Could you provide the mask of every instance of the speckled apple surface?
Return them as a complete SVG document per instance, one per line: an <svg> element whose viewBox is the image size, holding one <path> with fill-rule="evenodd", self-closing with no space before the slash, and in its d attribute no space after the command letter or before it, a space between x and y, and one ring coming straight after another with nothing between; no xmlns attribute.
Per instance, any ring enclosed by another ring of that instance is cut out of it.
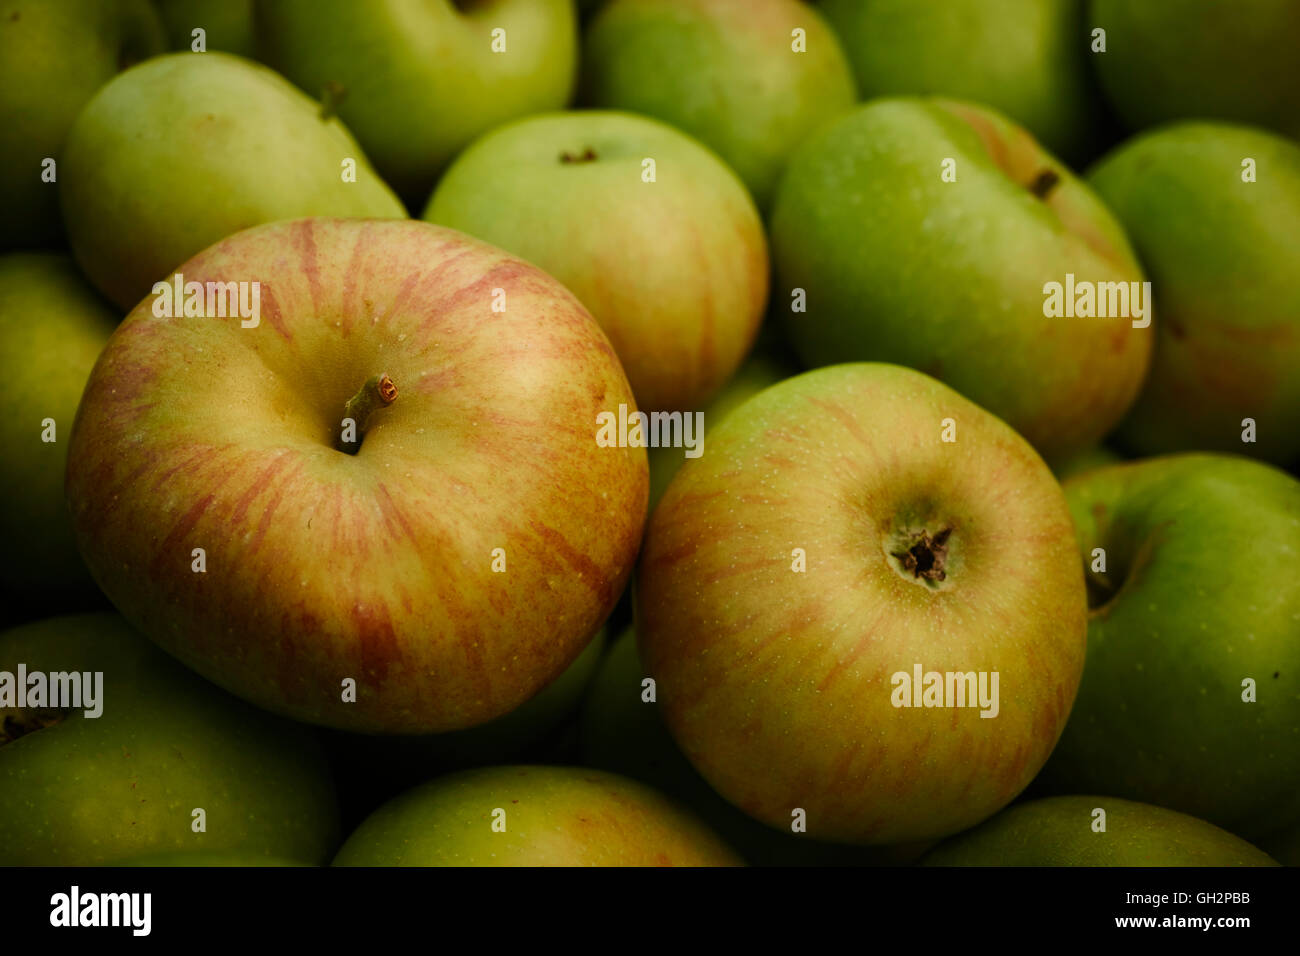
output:
<svg viewBox="0 0 1300 956"><path fill-rule="evenodd" d="M248 230L207 250L181 268L187 279L261 282L261 325L244 329L237 318L156 318L146 301L122 323L92 373L72 437L67 490L80 548L100 586L126 617L167 650L228 690L277 713L346 730L427 733L470 727L510 711L563 671L604 621L630 573L643 526L648 483L645 449L598 446L596 414L635 402L606 336L572 295L539 269L458 233L411 221L301 220ZM376 415L355 456L335 449L346 401L378 372L390 375L399 397ZM207 572L192 572L194 548L206 548ZM343 701L343 681L356 679L356 701ZM493 551L503 549L506 571L493 572Z"/></svg>

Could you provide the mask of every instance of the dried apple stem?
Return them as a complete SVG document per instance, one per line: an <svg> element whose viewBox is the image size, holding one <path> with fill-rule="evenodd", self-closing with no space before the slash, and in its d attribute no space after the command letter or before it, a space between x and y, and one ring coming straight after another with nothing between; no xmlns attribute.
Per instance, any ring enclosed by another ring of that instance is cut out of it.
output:
<svg viewBox="0 0 1300 956"><path fill-rule="evenodd" d="M371 417L375 412L392 404L397 396L397 389L391 378L386 374L380 374L370 378L346 404L344 410L344 419L352 419L355 424L355 442L344 442L344 431L340 431L337 446L338 450L351 454L356 454L370 422Z"/></svg>

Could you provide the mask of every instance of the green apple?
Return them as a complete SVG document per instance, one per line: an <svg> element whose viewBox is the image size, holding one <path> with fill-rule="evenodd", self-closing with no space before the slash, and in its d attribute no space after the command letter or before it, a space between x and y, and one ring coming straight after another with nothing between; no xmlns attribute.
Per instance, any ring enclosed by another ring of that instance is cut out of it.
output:
<svg viewBox="0 0 1300 956"><path fill-rule="evenodd" d="M415 736L381 736L341 733L333 734L334 757L345 769L341 772L353 781L363 781L365 793L384 792L391 794L423 782L440 773L471 767L515 762L534 746L558 730L563 722L574 714L600 662L605 646L603 628L564 672L513 711L480 726L444 734Z"/></svg>
<svg viewBox="0 0 1300 956"><path fill-rule="evenodd" d="M791 340L810 366L868 358L902 364L935 376L1010 424L1050 460L1061 459L1095 444L1114 427L1135 398L1150 361L1152 334L1149 289L1121 227L1093 193L1019 127L989 109L947 100L878 99L833 122L797 151L780 186L771 220L772 252ZM1096 290L1090 315L1080 314L1069 288ZM1057 303L1048 291L1053 282L1065 293ZM1071 310L1048 315L1053 304L1070 304Z"/></svg>
<svg viewBox="0 0 1300 956"><path fill-rule="evenodd" d="M180 268L195 283L258 282L263 307L260 320L155 314L162 299L142 302L118 327L92 373L74 426L66 487L79 546L97 582L127 618L164 648L221 686L267 709L309 722L366 733L432 733L473 727L514 710L565 670L607 618L629 578L644 526L648 479L644 448L599 445L598 416L636 403L609 342L573 295L535 267L457 232L410 220L304 219L249 229L205 251Z"/></svg>
<svg viewBox="0 0 1300 956"><path fill-rule="evenodd" d="M245 851L235 850L231 851L178 851L143 855L115 861L114 866L141 867L297 867L312 865L304 862L285 858L260 855Z"/></svg>
<svg viewBox="0 0 1300 956"><path fill-rule="evenodd" d="M1137 455L1189 450L1234 451L1280 464L1300 460L1300 273L1295 267L1300 244L1300 144L1263 131L1217 123L1172 124L1127 141L1090 171L1089 182L1121 220L1159 298L1158 334L1150 376L1119 436Z"/></svg>
<svg viewBox="0 0 1300 956"><path fill-rule="evenodd" d="M700 821L650 788L603 771L584 768L510 766L467 771L438 779L391 800L365 820L344 844L334 861L335 866L736 866L742 861Z"/></svg>
<svg viewBox="0 0 1300 956"><path fill-rule="evenodd" d="M194 42L193 30L203 28L206 51L218 50L245 56L253 56L253 0L154 0L165 26L171 48L177 50L191 50Z"/></svg>
<svg viewBox="0 0 1300 956"><path fill-rule="evenodd" d="M235 56L216 52L168 54L139 65L110 81L82 111L69 134L64 153L61 197L72 252L90 281L126 311L189 257L232 233L265 222L308 216L405 217L401 204L370 167L356 142L336 118L321 119L319 106L267 68Z"/></svg>
<svg viewBox="0 0 1300 956"><path fill-rule="evenodd" d="M755 351L744 363L724 387L702 411L705 436L733 410L764 389L794 374L794 370L780 357ZM671 447L648 448L650 486L648 507L652 511L686 458L686 449Z"/></svg>
<svg viewBox="0 0 1300 956"><path fill-rule="evenodd" d="M117 71L165 49L164 30L148 0L0 0L0 209L0 249L32 248L53 243L62 234L58 199L59 163L66 135L80 109ZM55 160L56 166L47 173L45 160Z"/></svg>
<svg viewBox="0 0 1300 956"><path fill-rule="evenodd" d="M116 613L51 618L0 634L0 866L109 864L144 854L210 852L315 864L324 862L337 844L339 822L333 784L317 741L304 729L256 711L186 672L127 626ZM13 696L23 666L29 691L38 672L54 687L53 674L79 672L83 696L39 706Z"/></svg>
<svg viewBox="0 0 1300 956"><path fill-rule="evenodd" d="M1063 796L1025 802L1008 808L976 828L952 838L930 852L922 862L928 866L1001 866L1186 867L1277 866L1276 861L1249 843L1202 820L1164 808L1111 797L1087 796Z"/></svg>
<svg viewBox="0 0 1300 956"><path fill-rule="evenodd" d="M678 127L715 150L740 175L761 209L767 209L777 180L792 149L817 127L852 106L857 97L851 70L835 36L817 10L797 0L755 0L742 4L729 0L682 0L668 5L658 0L615 0L602 9L586 31L583 50L582 97L596 107L645 113Z"/></svg>
<svg viewBox="0 0 1300 956"><path fill-rule="evenodd" d="M1005 424L932 378L894 365L853 364L825 368L780 382L733 412L710 434L708 454L685 463L653 514L639 567L637 625L641 660L656 685L661 714L684 754L717 791L746 813L785 831L803 810L808 835L833 842L885 845L939 838L976 824L1006 804L1027 785L1046 759L1068 715L1083 666L1087 599L1064 496L1041 457Z"/></svg>
<svg viewBox="0 0 1300 956"><path fill-rule="evenodd" d="M259 57L314 97L329 88L341 114L382 173L414 210L427 198L439 171L475 137L516 117L563 108L572 95L578 59L576 14L571 0L428 0L414 5L404 0L279 0L255 5L255 38Z"/></svg>
<svg viewBox="0 0 1300 956"><path fill-rule="evenodd" d="M639 780L680 801L714 829L751 864L786 866L910 864L929 845L880 848L851 847L822 842L803 834L781 832L759 822L736 809L715 792L678 749L661 718L656 700L646 700L645 674L638 657L635 632L631 626L610 646L584 702L580 727L582 763Z"/></svg>
<svg viewBox="0 0 1300 956"><path fill-rule="evenodd" d="M5 449L0 468L0 589L7 611L16 601L40 613L50 613L55 600L63 611L102 601L77 551L64 499L64 475L74 416L91 369L115 327L118 315L88 286L66 256L50 253L0 255L0 376L4 381L5 411L0 418L0 443Z"/></svg>
<svg viewBox="0 0 1300 956"><path fill-rule="evenodd" d="M1240 457L1185 454L1094 470L1065 484L1091 591L1087 662L1074 711L1042 778L1048 793L1101 792L1160 805L1201 817L1250 840L1294 821L1300 773L1300 749L1294 745L1300 713L1300 580L1289 569L1290 556L1300 550L1300 482L1275 468Z"/></svg>
<svg viewBox="0 0 1300 956"><path fill-rule="evenodd" d="M769 265L762 223L750 197L734 173L695 140L658 121L629 114L598 111L546 115L522 120L487 134L464 152L442 178L423 215L426 220L467 232L537 264L574 291L609 335L642 409L680 411L698 408L735 372L753 342L767 298Z"/></svg>
<svg viewBox="0 0 1300 956"><path fill-rule="evenodd" d="M1093 55L1097 74L1111 105L1131 128L1143 128L1175 119L1216 118L1269 127L1300 139L1300 59L1295 55L1300 39L1300 5L1291 0L1252 0L1246 5L1209 0L1091 0L1089 28L1106 30L1106 52Z"/></svg>
<svg viewBox="0 0 1300 956"><path fill-rule="evenodd" d="M1098 120L1098 105L1090 82L1088 37L1082 0L825 0L820 8L838 34L854 70L863 97L930 94L984 103L1011 117L1054 152L1074 160L1087 152Z"/></svg>

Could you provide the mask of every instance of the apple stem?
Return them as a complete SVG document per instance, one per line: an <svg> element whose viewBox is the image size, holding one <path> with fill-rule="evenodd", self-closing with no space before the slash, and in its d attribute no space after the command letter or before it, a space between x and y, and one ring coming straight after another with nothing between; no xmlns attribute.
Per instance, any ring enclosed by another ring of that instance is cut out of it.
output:
<svg viewBox="0 0 1300 956"><path fill-rule="evenodd" d="M341 432L336 446L338 450L351 454L357 454L373 413L393 403L397 396L397 389L391 378L386 373L373 376L367 380L361 388L344 406L344 420L350 419L354 422L356 438L351 442L345 441Z"/></svg>
<svg viewBox="0 0 1300 956"><path fill-rule="evenodd" d="M342 84L335 81L329 81L323 87L320 100L321 106L319 115L321 120L328 120L336 115L338 109L347 95L347 90Z"/></svg>

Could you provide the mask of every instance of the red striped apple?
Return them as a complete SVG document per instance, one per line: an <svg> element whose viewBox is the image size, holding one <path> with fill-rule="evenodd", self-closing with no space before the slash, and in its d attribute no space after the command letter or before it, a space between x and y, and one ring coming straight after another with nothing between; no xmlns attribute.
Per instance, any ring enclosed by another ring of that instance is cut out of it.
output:
<svg viewBox="0 0 1300 956"><path fill-rule="evenodd" d="M684 464L653 513L638 577L638 633L642 662L655 683L661 713L685 755L722 796L765 823L787 830L802 821L809 836L835 842L883 845L938 838L974 825L1008 803L1042 767L1065 723L1082 674L1086 627L1086 589L1064 494L1037 453L1004 423L924 374L889 365L855 364L830 367L782 381L739 407L709 433L707 453Z"/></svg>
<svg viewBox="0 0 1300 956"><path fill-rule="evenodd" d="M411 221L305 219L250 229L211 247L179 268L187 283L259 282L261 317L160 317L162 296L144 300L116 330L90 377L71 437L67 492L80 549L97 582L123 614L158 644L219 685L263 707L301 720L357 731L427 733L471 727L511 711L566 669L601 625L629 577L644 522L648 482L645 449L597 445L597 415L634 401L610 342L577 300L554 279L508 254L453 231Z"/></svg>

